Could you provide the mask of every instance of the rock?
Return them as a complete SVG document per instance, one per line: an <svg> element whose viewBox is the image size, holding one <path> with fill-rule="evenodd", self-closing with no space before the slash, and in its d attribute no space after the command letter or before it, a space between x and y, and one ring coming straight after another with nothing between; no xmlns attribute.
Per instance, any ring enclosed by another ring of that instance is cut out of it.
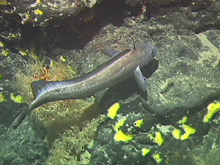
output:
<svg viewBox="0 0 220 165"><path fill-rule="evenodd" d="M49 155L47 143L46 143L41 135L35 133L26 122L26 123L22 125L19 129L12 132L8 132L2 136L0 138L1 149L0 154L1 159L0 160L0 164L12 164L10 165L22 164L26 165L35 163L36 164L44 164L48 155Z"/></svg>
<svg viewBox="0 0 220 165"><path fill-rule="evenodd" d="M197 35L192 33L186 33L181 35L177 35L173 33L166 33L166 39L162 40L163 45L160 49L160 56L158 57L159 63L159 67L157 72L150 78L148 92L148 103L150 110L158 114L163 115L171 112L182 111L190 110L203 105L206 104L209 99L214 97L218 97L220 89L218 84L219 80L218 76L219 72L219 63L220 55L218 49L220 49L211 43L215 41L212 41L210 35L218 35L218 39L219 37L218 32L210 30L204 33L201 33ZM210 37L210 40L206 39Z"/></svg>
<svg viewBox="0 0 220 165"><path fill-rule="evenodd" d="M208 104L219 98L220 89L219 82L220 52L219 54L220 42L219 27L220 21L219 6L219 2L213 0L183 1L166 0L146 1L119 1L112 3L114 1L100 1L100 6L87 9L85 4L76 9L68 1L63 1L58 5L54 2L48 0L43 2L25 1L17 1L12 3L16 7L16 12L20 13L24 24L18 25L22 30L21 37L27 42L38 44L43 47L47 45L52 57L59 55L66 57L72 61L76 60L77 68L81 71L80 75L88 72L109 59L101 54L99 50L112 48L121 51L128 47L133 47L134 43L145 42L154 44L158 47L159 53L158 59L142 70L149 79L148 94L148 98L142 97L136 83L132 77L116 86L109 89L102 101L103 106L96 109L87 115L103 113L112 104L119 101L122 105L121 111L116 120L107 119L100 125L94 145L89 150L92 157L90 164L143 164L147 162L149 164L155 164L155 154L160 153L164 153L164 163L175 162L172 164L178 164L183 158L187 157L186 163L195 164L190 152L186 152L194 147L201 142L204 135L208 132L211 125L204 125L202 121ZM197 131L188 142L179 140L172 137L172 129L176 128L183 132L182 125L176 122L184 115L188 116L189 120L184 123L190 125L193 129ZM134 139L129 142L116 141L114 138L115 132L114 127L119 119L125 117L126 121L119 129L128 135L133 135ZM160 146L150 138L155 138L157 131L160 131L165 140L164 144ZM152 150L148 157L143 157L141 150L144 148ZM142 128L135 127L135 121L143 119L145 122ZM10 25L5 16L2 22L8 23L4 28L5 34L11 34L7 30ZM14 158L6 154L3 161L10 161ZM166 134L159 129L166 127ZM96 1L88 1L92 7ZM27 16L28 26L25 22L24 16ZM7 36L1 35L6 40L8 40ZM111 12L116 6L118 10ZM81 16L81 10L86 11ZM128 6L135 6L131 10ZM83 48L81 51L74 48ZM137 15L141 13L142 18ZM129 4L123 8L124 4ZM13 32L14 28L9 28ZM72 119L71 114L68 119ZM80 0L80 4L84 2ZM137 9L134 13L133 9ZM30 18L27 14L31 14ZM163 125L160 127L158 123ZM79 43L80 47L76 46ZM212 141L209 146L212 146Z"/></svg>
<svg viewBox="0 0 220 165"><path fill-rule="evenodd" d="M37 23L43 24L50 20L54 18L61 17L71 16L75 16L80 12L86 8L90 8L94 6L97 3L101 1L102 0L93 0L87 1L83 0L77 1L78 0L70 1L66 0L62 1L58 1L46 0L43 1L39 0L33 1L35 0L29 1L21 0L23 1L14 1L10 3L15 7L16 7L16 10L22 18L22 22L26 24L26 21L31 21L35 24L39 24Z"/></svg>

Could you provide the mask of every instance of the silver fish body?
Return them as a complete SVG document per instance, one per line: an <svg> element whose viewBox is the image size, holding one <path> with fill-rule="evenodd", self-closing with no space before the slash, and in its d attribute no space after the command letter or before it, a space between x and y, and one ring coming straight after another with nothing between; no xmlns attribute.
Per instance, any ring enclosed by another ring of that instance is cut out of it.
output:
<svg viewBox="0 0 220 165"><path fill-rule="evenodd" d="M157 57L157 48L153 45L145 43L140 43L135 45L135 49L127 49L121 52L114 54L110 54L112 58L98 67L94 70L78 78L72 80L60 81L37 81L32 83L32 88L35 99L31 104L28 110L22 112L9 127L15 129L23 121L27 114L28 114L34 109L46 103L54 101L72 99L76 99L88 97L103 89L110 87L118 83L133 74L140 88L144 91L145 89L145 79L140 70L143 67L153 60L156 55ZM108 51L111 52L117 52L115 51Z"/></svg>
<svg viewBox="0 0 220 165"><path fill-rule="evenodd" d="M36 96L35 100L31 103L30 109L34 109L39 106L45 103L59 100L76 99L88 97L101 90L112 86L123 80L133 73L134 70L139 66L140 68L146 65L154 58L157 53L156 47L149 44L141 43L137 44L135 50L128 49L116 55L106 62L94 70L74 80L58 81L48 82L50 81L37 81L32 83L32 88Z"/></svg>

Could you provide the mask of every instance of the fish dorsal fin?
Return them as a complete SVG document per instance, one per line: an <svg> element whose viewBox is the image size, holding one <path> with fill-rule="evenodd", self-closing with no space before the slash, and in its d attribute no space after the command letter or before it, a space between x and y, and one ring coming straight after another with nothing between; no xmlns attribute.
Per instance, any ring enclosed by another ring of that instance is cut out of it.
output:
<svg viewBox="0 0 220 165"><path fill-rule="evenodd" d="M42 90L48 83L48 81L47 81L41 80L43 81L35 81L31 83L31 86L34 97L35 100L36 98Z"/></svg>
<svg viewBox="0 0 220 165"><path fill-rule="evenodd" d="M117 51L113 49L104 49L100 51L102 52L102 53L110 57L113 57L120 53L120 52Z"/></svg>
<svg viewBox="0 0 220 165"><path fill-rule="evenodd" d="M129 48L127 49L126 49L119 53L118 55L123 55L133 50Z"/></svg>
<svg viewBox="0 0 220 165"><path fill-rule="evenodd" d="M136 50L136 47L134 38L130 37L132 38L133 46L133 50Z"/></svg>

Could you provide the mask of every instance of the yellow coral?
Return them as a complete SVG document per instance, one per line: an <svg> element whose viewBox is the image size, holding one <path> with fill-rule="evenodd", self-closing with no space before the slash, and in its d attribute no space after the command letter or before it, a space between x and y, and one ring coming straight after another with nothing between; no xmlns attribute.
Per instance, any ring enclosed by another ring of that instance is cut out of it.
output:
<svg viewBox="0 0 220 165"><path fill-rule="evenodd" d="M188 118L189 117L185 116L176 123L181 124L185 124L188 120Z"/></svg>
<svg viewBox="0 0 220 165"><path fill-rule="evenodd" d="M4 93L0 92L0 103L5 102L7 100Z"/></svg>
<svg viewBox="0 0 220 165"><path fill-rule="evenodd" d="M155 141L154 142L158 144L160 146L164 143L164 139L161 133L162 132L156 132L155 137L151 134L148 136Z"/></svg>
<svg viewBox="0 0 220 165"><path fill-rule="evenodd" d="M60 56L59 59L60 60L63 62L67 62L68 61L66 57L62 56Z"/></svg>
<svg viewBox="0 0 220 165"><path fill-rule="evenodd" d="M142 127L144 123L144 119L140 119L140 120L135 121L134 125L139 128L141 128Z"/></svg>
<svg viewBox="0 0 220 165"><path fill-rule="evenodd" d="M115 141L119 141L128 142L132 140L133 140L134 136L134 135L125 134L122 130L119 130L118 132L117 130L114 136Z"/></svg>
<svg viewBox="0 0 220 165"><path fill-rule="evenodd" d="M16 103L24 103L25 101L24 97L20 95L15 96L12 92L10 96L10 97L12 101L14 101Z"/></svg>
<svg viewBox="0 0 220 165"><path fill-rule="evenodd" d="M114 128L115 131L118 131L124 124L127 118L125 116L120 119L119 120L115 125Z"/></svg>
<svg viewBox="0 0 220 165"><path fill-rule="evenodd" d="M181 137L181 130L176 128L172 131L172 134L175 139L180 139Z"/></svg>
<svg viewBox="0 0 220 165"><path fill-rule="evenodd" d="M0 54L5 55L3 56L7 56L11 55L11 51L10 50L6 48L7 49L2 49L0 52Z"/></svg>
<svg viewBox="0 0 220 165"><path fill-rule="evenodd" d="M154 138L155 143L156 143L160 146L164 143L164 139L161 133L160 132L156 132L155 139Z"/></svg>
<svg viewBox="0 0 220 165"><path fill-rule="evenodd" d="M220 111L220 102L216 102L218 103L213 103L209 104L207 108L208 108L208 112L206 114L203 119L203 122L210 122L213 117L216 113Z"/></svg>
<svg viewBox="0 0 220 165"><path fill-rule="evenodd" d="M161 163L162 163L163 160L161 154L157 153L156 152L153 156L153 157L158 164Z"/></svg>
<svg viewBox="0 0 220 165"><path fill-rule="evenodd" d="M142 154L142 156L145 156L149 154L151 150L146 148L142 148L141 150Z"/></svg>
<svg viewBox="0 0 220 165"><path fill-rule="evenodd" d="M37 15L43 15L44 13L45 12L39 9L35 9L37 10L34 10L34 13Z"/></svg>
<svg viewBox="0 0 220 165"><path fill-rule="evenodd" d="M114 136L114 140L117 141L129 142L129 141L133 140L134 136L135 135L125 134L121 129L121 127L124 125L127 118L128 117L123 116L115 125L114 128L115 132L116 132Z"/></svg>
<svg viewBox="0 0 220 165"><path fill-rule="evenodd" d="M114 104L108 109L108 113L107 116L112 119L115 119L116 118L121 106L120 103L116 103Z"/></svg>
<svg viewBox="0 0 220 165"><path fill-rule="evenodd" d="M28 55L28 53L29 52L25 51L20 50L19 53L24 56Z"/></svg>
<svg viewBox="0 0 220 165"><path fill-rule="evenodd" d="M182 126L185 132L181 137L181 140L184 140L189 139L190 135L195 134L196 133L196 129L188 125L183 124Z"/></svg>
<svg viewBox="0 0 220 165"><path fill-rule="evenodd" d="M0 41L0 47L5 47L5 43L4 43Z"/></svg>

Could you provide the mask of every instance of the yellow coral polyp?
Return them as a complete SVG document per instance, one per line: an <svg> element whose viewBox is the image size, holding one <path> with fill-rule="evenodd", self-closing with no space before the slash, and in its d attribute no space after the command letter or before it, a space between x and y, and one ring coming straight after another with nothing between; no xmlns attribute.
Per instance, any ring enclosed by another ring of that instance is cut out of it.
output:
<svg viewBox="0 0 220 165"><path fill-rule="evenodd" d="M0 92L0 103L7 101L7 100L4 93Z"/></svg>
<svg viewBox="0 0 220 165"><path fill-rule="evenodd" d="M39 9L35 9L37 10L34 10L34 13L37 15L43 15L44 13L45 12Z"/></svg>
<svg viewBox="0 0 220 165"><path fill-rule="evenodd" d="M160 146L164 143L164 139L161 133L160 132L156 132L155 138L154 139L155 143L156 143Z"/></svg>
<svg viewBox="0 0 220 165"><path fill-rule="evenodd" d="M135 121L134 125L139 128L141 128L142 127L144 123L144 119L140 119L140 120Z"/></svg>
<svg viewBox="0 0 220 165"><path fill-rule="evenodd" d="M172 134L175 139L180 139L181 137L181 130L176 128L172 131Z"/></svg>
<svg viewBox="0 0 220 165"><path fill-rule="evenodd" d="M208 123L206 122L210 122L213 117L216 113L220 111L220 102L216 102L218 103L213 103L209 104L207 108L208 108L208 110L206 114L203 119L203 122Z"/></svg>
<svg viewBox="0 0 220 165"><path fill-rule="evenodd" d="M118 131L124 124L127 118L125 116L120 119L119 120L115 125L114 128L115 131Z"/></svg>
<svg viewBox="0 0 220 165"><path fill-rule="evenodd" d="M121 129L122 126L124 125L127 118L127 117L124 116L120 119L119 120L115 125L114 128L115 132L114 139L116 141L128 142L132 140L133 140L134 136L135 135L129 134L125 134Z"/></svg>
<svg viewBox="0 0 220 165"><path fill-rule="evenodd" d="M133 140L134 136L135 135L126 134L121 130L120 130L116 132L114 136L114 140L117 141L128 142L132 140Z"/></svg>
<svg viewBox="0 0 220 165"><path fill-rule="evenodd" d="M181 140L185 140L189 139L189 138L191 135L196 133L196 129L188 125L183 124L182 126L185 132L181 137Z"/></svg>
<svg viewBox="0 0 220 165"><path fill-rule="evenodd" d="M156 132L155 137L151 134L149 135L150 139L154 139L152 140L160 146L164 143L164 139L161 133L162 132Z"/></svg>
<svg viewBox="0 0 220 165"><path fill-rule="evenodd" d="M64 62L67 62L68 61L66 57L62 56L60 56L59 59Z"/></svg>
<svg viewBox="0 0 220 165"><path fill-rule="evenodd" d="M0 53L5 56L7 56L11 55L11 53L9 49L3 49Z"/></svg>
<svg viewBox="0 0 220 165"><path fill-rule="evenodd" d="M156 152L153 156L153 157L158 164L162 163L163 160L161 154L157 153Z"/></svg>
<svg viewBox="0 0 220 165"><path fill-rule="evenodd" d="M190 135L189 133L185 133L181 136L181 140L185 140L189 139Z"/></svg>
<svg viewBox="0 0 220 165"><path fill-rule="evenodd" d="M114 104L108 109L108 113L107 116L112 119L115 119L116 118L119 111L121 107L120 103L116 103Z"/></svg>
<svg viewBox="0 0 220 165"><path fill-rule="evenodd" d="M16 103L24 103L25 101L24 97L20 95L15 96L12 92L10 96L10 97L12 101L14 101Z"/></svg>
<svg viewBox="0 0 220 165"><path fill-rule="evenodd" d="M24 56L28 55L29 54L25 51L19 51L20 54Z"/></svg>
<svg viewBox="0 0 220 165"><path fill-rule="evenodd" d="M141 150L142 154L142 156L145 156L149 154L151 150L146 148L142 148Z"/></svg>
<svg viewBox="0 0 220 165"><path fill-rule="evenodd" d="M5 47L5 43L4 43L0 41L0 47Z"/></svg>
<svg viewBox="0 0 220 165"><path fill-rule="evenodd" d="M188 118L189 117L185 116L176 123L181 124L185 124L188 120Z"/></svg>

